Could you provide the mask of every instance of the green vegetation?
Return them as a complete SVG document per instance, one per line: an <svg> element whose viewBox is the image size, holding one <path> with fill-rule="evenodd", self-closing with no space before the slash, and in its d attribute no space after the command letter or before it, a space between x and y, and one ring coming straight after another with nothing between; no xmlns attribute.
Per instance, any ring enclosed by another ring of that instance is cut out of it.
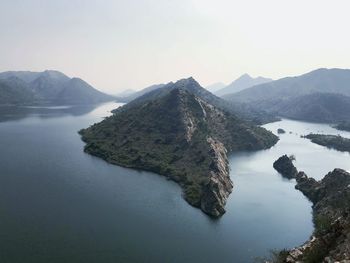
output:
<svg viewBox="0 0 350 263"><path fill-rule="evenodd" d="M309 139L314 143L330 148L335 149L339 151L350 152L350 139L342 137L338 135L330 135L314 134L310 134L304 137L308 139Z"/></svg>
<svg viewBox="0 0 350 263"><path fill-rule="evenodd" d="M288 255L289 251L287 249L284 249L280 250L271 250L268 257L259 257L254 260L257 263L284 263L286 262L286 258Z"/></svg>
<svg viewBox="0 0 350 263"><path fill-rule="evenodd" d="M96 156L100 157L113 164L156 172L180 183L184 190L184 197L191 205L198 206L203 202L204 189L208 184L213 172L216 176L223 176L219 186L227 195L231 192L232 186L228 176L228 162L226 156L226 149L229 151L262 149L270 147L276 143L279 138L262 128L248 124L229 113L223 111L202 100L186 90L175 85L172 91L156 98L137 103L133 102L118 110L114 111L114 115L91 127L80 131L82 138L86 143L85 151ZM192 81L185 80L187 85L199 85ZM183 87L184 83L179 81L178 86Z"/></svg>
<svg viewBox="0 0 350 263"><path fill-rule="evenodd" d="M303 262L308 263L319 263L323 261L323 260L327 255L329 251L326 249L328 248L323 245L318 243L311 248L305 251L304 257L303 258Z"/></svg>
<svg viewBox="0 0 350 263"><path fill-rule="evenodd" d="M346 69L319 69L299 76L284 78L267 83L254 86L237 93L227 95L223 97L229 101L238 104L243 104L256 110L262 110L272 115L289 118L313 122L336 123L340 121L350 121L350 91L349 87L350 79L350 70Z"/></svg>
<svg viewBox="0 0 350 263"><path fill-rule="evenodd" d="M339 130L350 131L350 121L344 121L334 126L334 127Z"/></svg>
<svg viewBox="0 0 350 263"><path fill-rule="evenodd" d="M300 247L288 251L283 262L305 262L309 263L328 262L343 262L350 257L350 247L348 246L350 239L350 173L340 169L335 169L326 175L322 180L318 181L312 178L307 177L306 173L300 172L296 177L297 184L295 189L298 189L313 202L313 218L315 229L312 238ZM281 261L272 261L276 263ZM327 256L328 260L324 260Z"/></svg>
<svg viewBox="0 0 350 263"><path fill-rule="evenodd" d="M28 88L23 82L19 80L13 79L1 80L0 78L0 105L22 105L29 104L34 102L38 99Z"/></svg>
<svg viewBox="0 0 350 263"><path fill-rule="evenodd" d="M331 226L332 220L329 216L321 214L318 214L314 216L314 220L315 230L314 234L317 236L321 236L325 234L330 230Z"/></svg>

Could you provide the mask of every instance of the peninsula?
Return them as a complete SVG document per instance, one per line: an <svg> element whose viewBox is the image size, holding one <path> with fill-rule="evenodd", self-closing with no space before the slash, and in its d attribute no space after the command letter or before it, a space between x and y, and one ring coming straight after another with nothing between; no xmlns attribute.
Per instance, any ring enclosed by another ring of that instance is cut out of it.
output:
<svg viewBox="0 0 350 263"><path fill-rule="evenodd" d="M332 135L314 134L310 134L305 136L305 138L310 139L313 143L333 149L340 151L346 152L350 152L350 139L342 137L339 135Z"/></svg>
<svg viewBox="0 0 350 263"><path fill-rule="evenodd" d="M184 197L187 202L213 217L218 217L225 213L225 208L226 201L233 188L229 175L227 153L244 150L256 150L269 148L278 141L278 137L265 129L244 121L223 109L208 102L202 94L206 94L203 88L192 78L179 80L175 83L171 83L161 89L161 93L151 96L144 94L148 99L138 99L114 111L113 115L105 119L101 122L81 131L82 140L86 143L85 152L100 157L110 163L122 166L150 171L163 175L179 183L183 189ZM216 101L222 100L215 96Z"/></svg>

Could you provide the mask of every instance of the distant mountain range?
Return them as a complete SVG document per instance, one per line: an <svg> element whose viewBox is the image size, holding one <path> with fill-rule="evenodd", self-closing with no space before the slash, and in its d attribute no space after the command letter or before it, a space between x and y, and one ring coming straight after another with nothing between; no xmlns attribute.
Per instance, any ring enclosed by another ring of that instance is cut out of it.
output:
<svg viewBox="0 0 350 263"><path fill-rule="evenodd" d="M221 82L216 82L218 83L214 83L205 87L207 90L215 94L215 92L216 92L226 87L226 85L225 84Z"/></svg>
<svg viewBox="0 0 350 263"><path fill-rule="evenodd" d="M145 88L138 91L134 91L128 90L130 91L125 94L122 93L117 95L120 102L129 102L145 94L152 91L163 87L165 85L163 84L156 84Z"/></svg>
<svg viewBox="0 0 350 263"><path fill-rule="evenodd" d="M218 96L223 96L229 94L237 93L238 92L251 87L255 85L266 83L272 81L272 79L262 77L258 77L254 78L247 74L245 74L240 77L227 86L212 92Z"/></svg>
<svg viewBox="0 0 350 263"><path fill-rule="evenodd" d="M238 92L244 89L251 87L255 85L272 81L272 79L265 78L261 77L253 78L246 73L239 78L231 83L232 84L226 85L221 82L214 83L204 88L217 96L222 96L231 93ZM145 88L138 91L127 90L116 95L121 101L128 102L132 100L141 96L146 93L164 86L164 84L160 84L156 85L153 85Z"/></svg>
<svg viewBox="0 0 350 263"><path fill-rule="evenodd" d="M237 93L225 95L223 98L233 103L247 105L257 110L263 110L269 113L285 117L309 121L326 122L336 122L350 119L349 103L350 89L350 70L346 69L327 69L323 68L295 77L288 77L251 87Z"/></svg>
<svg viewBox="0 0 350 263"><path fill-rule="evenodd" d="M184 191L184 197L192 205L200 208L206 213L215 217L221 216L225 211L226 200L232 189L232 185L229 175L227 152L243 150L255 150L269 148L277 142L278 138L263 128L251 124L222 109L226 102L201 87L192 77L175 83L171 82L163 87L152 91L115 110L114 114L101 122L81 131L82 139L86 142L85 151L106 160L111 163L127 167L152 171L164 175L180 184Z"/></svg>
<svg viewBox="0 0 350 263"><path fill-rule="evenodd" d="M247 73L226 87L219 89L225 84L217 83L207 87L216 94L222 94L223 100L206 89L201 87L194 90L188 90L202 99L221 109L237 115L241 118L256 123L261 124L277 120L278 116L308 121L337 123L350 120L349 106L350 102L350 69L327 69L323 68L295 77L288 77L273 81L262 77L252 78ZM114 100L122 102L128 102L132 105L141 101L152 100L166 93L174 83L152 85L139 91L128 91L117 98L100 92L81 79L77 78L71 78L58 71L48 70L43 72L11 71L0 73L0 105L68 105L91 104ZM253 85L260 82L264 84ZM229 91L234 93L226 94Z"/></svg>
<svg viewBox="0 0 350 263"><path fill-rule="evenodd" d="M304 95L286 100L281 101L281 102L271 106L268 110L270 112L280 116L292 119L301 120L312 122L338 123L344 121L350 121L350 97L345 95L330 93L314 93L312 94Z"/></svg>
<svg viewBox="0 0 350 263"><path fill-rule="evenodd" d="M93 104L113 100L115 97L108 95L97 90L81 79L77 78L70 78L58 71L48 70L42 72L16 71L11 71L0 73L0 104L5 105L3 104L9 105L13 104L17 105L21 104L28 105L46 104L53 105L65 105L88 104Z"/></svg>

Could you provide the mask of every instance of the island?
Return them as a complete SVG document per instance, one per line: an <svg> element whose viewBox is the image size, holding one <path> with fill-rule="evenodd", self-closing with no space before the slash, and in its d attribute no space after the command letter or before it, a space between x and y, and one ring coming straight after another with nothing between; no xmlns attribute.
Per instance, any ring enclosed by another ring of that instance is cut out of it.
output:
<svg viewBox="0 0 350 263"><path fill-rule="evenodd" d="M286 132L284 129L280 128L278 128L277 131L278 134L285 134Z"/></svg>
<svg viewBox="0 0 350 263"><path fill-rule="evenodd" d="M284 177L288 179L292 179L295 178L295 177L298 172L296 168L293 163L293 161L295 158L296 157L292 156L283 155L277 160L273 163L273 167Z"/></svg>
<svg viewBox="0 0 350 263"><path fill-rule="evenodd" d="M294 165L284 155L279 160L279 164L283 163L283 167L289 167L290 171L284 170L288 174L295 174L292 178L296 179L296 184L295 188L301 191L313 204L313 219L315 227L314 233L308 241L301 246L288 250L284 250L277 254L276 258L271 262L287 262L291 263L304 262L347 262L350 257L350 173L340 169L335 169L327 174L322 180L317 181L313 178L308 177L304 172L295 173L296 169Z"/></svg>
<svg viewBox="0 0 350 263"><path fill-rule="evenodd" d="M303 137L309 139L312 141L312 142L322 146L326 146L326 147L340 151L346 152L350 152L350 139L342 137L339 135L332 135L314 134L310 134Z"/></svg>
<svg viewBox="0 0 350 263"><path fill-rule="evenodd" d="M233 114L209 103L206 99L204 90L192 77L172 83L162 88L159 94L152 93L152 98L146 94L147 99L140 98L114 111L113 115L100 122L80 131L82 139L86 144L84 150L88 153L101 158L112 164L154 172L177 182L182 187L185 200L193 206L197 207L210 216L218 217L225 213L225 208L226 201L233 188L233 184L229 176L229 170L227 154L236 151L265 149L274 145L278 140L277 136L263 128L252 124L237 117Z"/></svg>

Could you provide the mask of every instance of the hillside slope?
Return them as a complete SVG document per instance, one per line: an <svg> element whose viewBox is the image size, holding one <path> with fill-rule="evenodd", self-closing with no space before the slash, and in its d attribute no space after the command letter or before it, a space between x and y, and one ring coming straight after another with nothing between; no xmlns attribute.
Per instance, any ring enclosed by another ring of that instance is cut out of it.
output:
<svg viewBox="0 0 350 263"><path fill-rule="evenodd" d="M25 82L20 79L16 77L10 77L6 79L0 79L0 105L26 104L28 104L35 103L39 98L33 93Z"/></svg>
<svg viewBox="0 0 350 263"><path fill-rule="evenodd" d="M220 109L194 94L202 88L192 79L184 79L175 83L168 93L140 102L126 105L119 110L115 111L114 115L101 122L81 131L82 139L86 142L85 151L114 164L156 172L178 182L183 187L185 199L192 205L200 208L206 213L212 216L217 217L223 214L227 198L233 188L229 175L227 152L243 150L255 150L268 148L275 144L278 140L276 136L262 128L248 124L231 114Z"/></svg>
<svg viewBox="0 0 350 263"><path fill-rule="evenodd" d="M203 88L191 77L175 83L171 82L165 85L160 88L155 89L137 98L130 102L124 107L116 110L124 110L131 107L159 98L169 93L172 89L177 88L182 88L213 105L223 110L234 114L243 119L251 122L257 124L262 124L273 121L278 119L263 110L257 110L247 104L243 104L234 102L233 103L222 99L223 98L218 97L207 90Z"/></svg>
<svg viewBox="0 0 350 263"><path fill-rule="evenodd" d="M288 118L292 119L308 121L313 122L336 123L344 121L350 121L350 97L344 95L327 93L315 93L313 94L305 95L294 98L280 102L270 106L264 105L265 110L271 113L279 116ZM261 107L258 102L256 104L257 107Z"/></svg>
<svg viewBox="0 0 350 263"><path fill-rule="evenodd" d="M264 111L272 115L307 121L322 122L336 122L350 120L350 102L349 98L350 94L350 70L346 69L319 69L297 77L290 77L281 79L264 84L255 86L234 94L224 95L224 99L233 103L242 104L252 108L256 111Z"/></svg>
<svg viewBox="0 0 350 263"><path fill-rule="evenodd" d="M296 77L290 77L284 78L260 85L257 85L234 94L230 94L224 97L226 100L251 103L254 102L260 102L272 103L304 95L316 93L335 93L350 96L350 69L329 69L321 68Z"/></svg>
<svg viewBox="0 0 350 263"><path fill-rule="evenodd" d="M58 71L47 70L43 72L11 71L0 73L0 83L7 82L7 95L2 95L3 99L0 103L3 104L25 104L29 105L40 104L61 105L78 104L91 104L114 100L114 97L103 93L95 89L81 79L74 78L70 78ZM27 98L25 99L17 99L19 98Z"/></svg>

